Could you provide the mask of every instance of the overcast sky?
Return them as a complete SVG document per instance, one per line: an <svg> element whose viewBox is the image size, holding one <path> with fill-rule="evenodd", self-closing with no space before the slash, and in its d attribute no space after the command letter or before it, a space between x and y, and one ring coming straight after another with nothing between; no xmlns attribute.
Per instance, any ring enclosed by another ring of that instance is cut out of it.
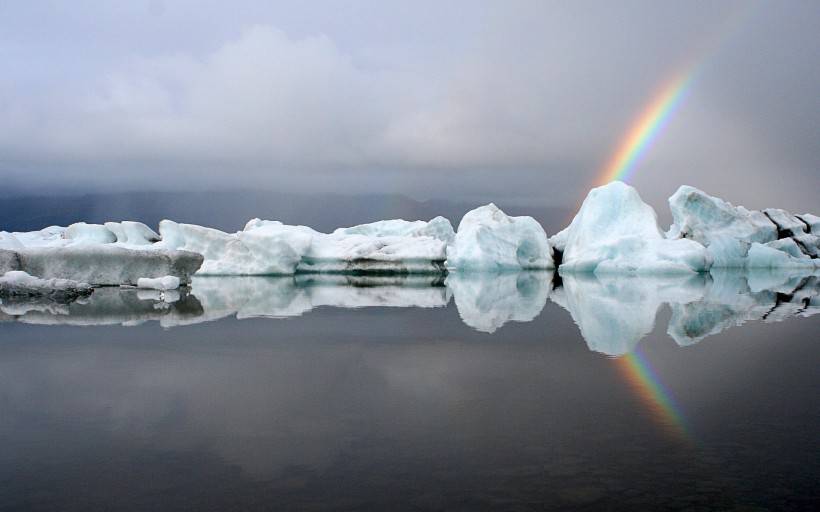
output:
<svg viewBox="0 0 820 512"><path fill-rule="evenodd" d="M51 193L83 190L235 187L328 192L400 192L420 199L444 197L572 206L586 193L643 107L669 78L695 60L698 73L680 107L639 164L631 182L656 209L683 182L751 207L779 206L799 211L820 210L820 4L816 0L771 2L404 1L340 2L92 1L0 1L0 179L6 194L43 187Z"/></svg>

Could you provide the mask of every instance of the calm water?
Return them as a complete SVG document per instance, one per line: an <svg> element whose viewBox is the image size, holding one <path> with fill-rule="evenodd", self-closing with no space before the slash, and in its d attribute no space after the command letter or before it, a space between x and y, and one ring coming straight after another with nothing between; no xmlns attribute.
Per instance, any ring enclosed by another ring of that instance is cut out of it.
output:
<svg viewBox="0 0 820 512"><path fill-rule="evenodd" d="M167 294L100 288L86 302L67 305L4 302L0 307L0 510L809 510L820 506L818 447L820 408L818 286L816 278L771 275L698 277L690 279L586 279L523 274L437 279L352 280L339 277L287 279L197 279L191 293Z"/></svg>

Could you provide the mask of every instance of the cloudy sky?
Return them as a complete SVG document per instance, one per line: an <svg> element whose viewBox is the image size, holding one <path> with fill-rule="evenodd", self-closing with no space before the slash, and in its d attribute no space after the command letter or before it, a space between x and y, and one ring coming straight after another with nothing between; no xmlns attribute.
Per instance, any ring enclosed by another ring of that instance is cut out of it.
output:
<svg viewBox="0 0 820 512"><path fill-rule="evenodd" d="M0 181L5 195L39 191L195 189L221 187L354 193L397 192L420 198L496 199L532 204L574 205L596 179L638 115L660 87L685 69L697 71L684 99L640 161L631 181L648 201L659 208L680 183L688 183L749 207L780 206L799 211L817 210L820 181L820 3L813 0L770 2L404 1L340 2L92 1L0 1Z"/></svg>

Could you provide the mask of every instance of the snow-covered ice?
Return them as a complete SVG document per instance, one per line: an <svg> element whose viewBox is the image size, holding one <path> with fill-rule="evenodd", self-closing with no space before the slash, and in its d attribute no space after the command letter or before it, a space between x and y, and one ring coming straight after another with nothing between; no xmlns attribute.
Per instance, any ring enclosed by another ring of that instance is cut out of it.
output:
<svg viewBox="0 0 820 512"><path fill-rule="evenodd" d="M540 224L530 216L510 217L492 203L469 211L460 222L453 243L447 250L447 269L462 271L487 271L510 270L546 269L554 267L551 250L546 234Z"/></svg>
<svg viewBox="0 0 820 512"><path fill-rule="evenodd" d="M667 240L658 226L655 211L642 200L635 189L618 181L591 190L571 224L558 239L564 245L560 272L630 273L651 274L691 273L709 270L710 260L703 245L691 240Z"/></svg>
<svg viewBox="0 0 820 512"><path fill-rule="evenodd" d="M150 228L143 223L131 221L123 221L121 222L107 222L103 225L115 235L117 244L137 246L143 246L152 244L160 240L160 236Z"/></svg>

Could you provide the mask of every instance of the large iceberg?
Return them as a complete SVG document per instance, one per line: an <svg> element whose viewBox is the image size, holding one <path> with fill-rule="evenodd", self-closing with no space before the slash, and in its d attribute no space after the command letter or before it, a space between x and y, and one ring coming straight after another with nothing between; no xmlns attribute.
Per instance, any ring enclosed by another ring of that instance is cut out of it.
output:
<svg viewBox="0 0 820 512"><path fill-rule="evenodd" d="M559 268L560 272L631 273L671 274L707 271L711 262L703 245L692 240L667 240L659 228L654 210L642 200L635 189L621 182L617 181L591 190L569 227L556 237L563 249L562 262Z"/></svg>
<svg viewBox="0 0 820 512"><path fill-rule="evenodd" d="M19 233L0 232L0 272L19 270L43 279L67 279L96 285L136 285L139 278L156 278L168 275L176 276L183 284L190 283L190 278L201 266L203 258L199 253L167 249L156 242L160 236L140 222L124 221L101 224L76 223L66 227L52 226L38 231Z"/></svg>
<svg viewBox="0 0 820 512"><path fill-rule="evenodd" d="M136 285L140 278L154 278L169 275L178 277L182 283L187 283L202 263L202 255L193 252L159 249L131 249L109 244L82 244L60 247L29 247L13 250L0 250L0 271L21 270L43 279L69 279L94 285Z"/></svg>
<svg viewBox="0 0 820 512"><path fill-rule="evenodd" d="M460 223L453 243L447 250L447 268L452 270L469 271L477 270L484 271L545 269L554 268L552 253L546 234L540 224L531 217L526 216L516 217L508 216L492 203L467 212Z"/></svg>
<svg viewBox="0 0 820 512"><path fill-rule="evenodd" d="M668 238L693 240L707 247L714 268L767 268L771 267L788 268L812 268L818 266L818 250L820 242L816 231L812 232L813 215L794 216L781 209L750 210L711 196L691 186L682 186L668 199L674 222L667 233Z"/></svg>
<svg viewBox="0 0 820 512"><path fill-rule="evenodd" d="M451 223L440 216L428 222L418 221L391 220L339 229L330 234L321 233L304 226L290 226L277 221L254 219L248 222L242 231L230 234L215 229L163 220L160 224L162 246L199 252L205 259L199 275L290 275L299 272L350 273L414 273L439 272L443 269L447 243L454 237Z"/></svg>

